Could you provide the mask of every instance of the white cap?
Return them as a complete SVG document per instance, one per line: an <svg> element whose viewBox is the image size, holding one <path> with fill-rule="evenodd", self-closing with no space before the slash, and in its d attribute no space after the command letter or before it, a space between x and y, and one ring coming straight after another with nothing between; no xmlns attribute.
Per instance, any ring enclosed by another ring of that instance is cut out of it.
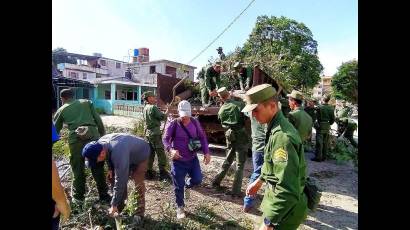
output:
<svg viewBox="0 0 410 230"><path fill-rule="evenodd" d="M190 118L191 114L191 105L188 101L184 100L183 99L180 103L179 101L178 108L178 112L180 117L189 116Z"/></svg>

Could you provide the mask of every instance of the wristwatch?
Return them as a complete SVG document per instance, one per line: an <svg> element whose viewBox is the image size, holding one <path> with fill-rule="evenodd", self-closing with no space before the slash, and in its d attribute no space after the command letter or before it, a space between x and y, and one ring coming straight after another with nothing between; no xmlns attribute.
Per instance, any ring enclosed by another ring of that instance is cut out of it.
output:
<svg viewBox="0 0 410 230"><path fill-rule="evenodd" d="M271 221L265 217L264 220L264 224L269 227L273 227L274 229L275 225L272 223L271 222Z"/></svg>

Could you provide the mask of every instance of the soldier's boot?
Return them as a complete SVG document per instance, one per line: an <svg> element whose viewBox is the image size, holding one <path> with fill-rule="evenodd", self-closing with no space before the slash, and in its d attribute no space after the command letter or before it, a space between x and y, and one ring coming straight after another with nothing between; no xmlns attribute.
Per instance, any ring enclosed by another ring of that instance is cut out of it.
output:
<svg viewBox="0 0 410 230"><path fill-rule="evenodd" d="M159 175L160 180L172 181L170 180L172 180L170 175L165 169L161 169L159 173L160 173L160 177Z"/></svg>
<svg viewBox="0 0 410 230"><path fill-rule="evenodd" d="M156 172L153 170L147 170L145 176L145 177L147 180L151 180L155 179L156 175Z"/></svg>

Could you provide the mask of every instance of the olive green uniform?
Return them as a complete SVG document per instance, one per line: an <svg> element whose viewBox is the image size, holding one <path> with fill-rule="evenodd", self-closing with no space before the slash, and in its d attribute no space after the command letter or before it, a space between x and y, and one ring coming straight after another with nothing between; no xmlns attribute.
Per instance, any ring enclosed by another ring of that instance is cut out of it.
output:
<svg viewBox="0 0 410 230"><path fill-rule="evenodd" d="M253 72L253 68L251 67L247 67L245 68L241 68L240 72L237 75L237 76L239 80L239 85L241 90L245 91L252 87L252 82L253 76L252 78Z"/></svg>
<svg viewBox="0 0 410 230"><path fill-rule="evenodd" d="M222 126L227 129L225 133L227 148L227 155L225 160L222 166L222 169L215 178L213 182L214 185L219 185L225 176L229 169L236 155L237 170L236 168L232 190L232 194L239 195L241 191L241 188L243 176L243 171L247 155L249 139L245 129L244 115L241 111L245 104L241 101L235 101L231 99L227 99L221 107L218 113L218 118L221 122Z"/></svg>
<svg viewBox="0 0 410 230"><path fill-rule="evenodd" d="M155 158L155 153L158 158L158 166L160 171L166 170L167 160L164 150L164 147L162 142L161 135L160 125L162 121L166 119L166 115L159 110L157 106L146 103L143 110L143 118L145 121L145 136L150 145L152 149L148 164L148 170L152 171L153 167L153 163Z"/></svg>
<svg viewBox="0 0 410 230"><path fill-rule="evenodd" d="M304 193L304 189L306 178L306 165L304 157L304 152L302 142L297 131L284 116L280 110L268 124L266 139L267 141L264 152L264 163L262 167L261 175L260 179L268 184L261 205L261 209L263 212L263 217L268 219L275 225L275 229L297 229L307 215L307 198Z"/></svg>
<svg viewBox="0 0 410 230"><path fill-rule="evenodd" d="M288 118L289 122L294 125L294 126L298 132L301 138L302 142L306 141L309 137L312 130L313 122L311 117L304 111L302 106L298 107L289 113Z"/></svg>
<svg viewBox="0 0 410 230"><path fill-rule="evenodd" d="M354 139L353 136L354 132L357 128L357 125L353 120L346 118L340 122L339 127L342 136L349 140L351 144L355 147L358 147L358 145Z"/></svg>
<svg viewBox="0 0 410 230"><path fill-rule="evenodd" d="M335 122L334 108L331 106L327 104L323 104L323 105L318 106L316 116L317 114L317 120L315 124L316 134L316 147L315 152L317 161L318 160L323 160L328 157L328 153L330 132L330 126Z"/></svg>
<svg viewBox="0 0 410 230"><path fill-rule="evenodd" d="M291 110L289 106L288 100L287 98L283 98L283 97L279 99L279 101L281 105L281 110L285 117L288 117L289 113Z"/></svg>
<svg viewBox="0 0 410 230"><path fill-rule="evenodd" d="M84 169L85 165L84 158L81 153L84 146L90 141L99 139L99 137L105 135L105 131L104 126L100 117L97 113L91 101L83 99L77 100L72 99L64 103L64 105L59 108L54 116L55 127L58 133L59 133L63 126L63 124L67 124L69 132L68 141L70 152L70 163L74 178L72 186L72 197L74 198L74 202L78 201L80 202L84 201L86 178ZM109 196L107 195L108 188L105 180L104 171L104 162L100 162L95 167L91 168L92 175L96 183L100 199L104 199ZM88 126L88 132L89 140L83 140L79 138L75 131L80 126Z"/></svg>
<svg viewBox="0 0 410 230"><path fill-rule="evenodd" d="M209 66L203 74L198 74L199 78L201 94L202 105L208 105L209 103L209 92L215 89L221 88L221 84L220 73L216 72L213 68L213 66Z"/></svg>
<svg viewBox="0 0 410 230"><path fill-rule="evenodd" d="M311 116L313 124L314 122L315 124L316 118L316 108L314 107L310 107L308 106L304 108L305 112L309 114ZM308 140L305 143L305 151L306 149L311 150L312 145L313 147L312 138L312 131L311 129L309 136L310 136Z"/></svg>

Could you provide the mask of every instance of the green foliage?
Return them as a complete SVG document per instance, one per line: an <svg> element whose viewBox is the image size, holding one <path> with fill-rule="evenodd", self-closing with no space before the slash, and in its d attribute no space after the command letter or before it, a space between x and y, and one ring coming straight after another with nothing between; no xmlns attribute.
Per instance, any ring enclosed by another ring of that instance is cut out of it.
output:
<svg viewBox="0 0 410 230"><path fill-rule="evenodd" d="M241 60L253 66L257 65L270 76L281 82L285 88L295 88L299 89L312 88L319 82L321 73L323 68L317 55L317 43L313 38L312 32L307 26L294 20L283 17L278 18L273 16L269 17L265 15L258 17L254 28L248 39L242 48L237 48L233 55L237 60Z"/></svg>
<svg viewBox="0 0 410 230"><path fill-rule="evenodd" d="M339 67L337 73L333 77L332 82L333 94L335 98L342 99L346 100L355 104L358 102L358 60L350 60L352 61L345 62Z"/></svg>
<svg viewBox="0 0 410 230"><path fill-rule="evenodd" d="M358 163L358 149L351 145L351 143L347 139L343 137L338 137L335 141L331 146L330 153L330 158L336 160L336 164L341 164L348 161L352 161L357 167Z"/></svg>
<svg viewBox="0 0 410 230"><path fill-rule="evenodd" d="M64 157L68 158L69 156L68 136L68 130L67 128L63 128L60 132L60 140L54 143L52 147L52 152L53 156L58 157Z"/></svg>
<svg viewBox="0 0 410 230"><path fill-rule="evenodd" d="M123 211L126 215L127 214L131 216L134 215L134 214L138 207L138 194L134 188L131 193L128 196L126 205Z"/></svg>
<svg viewBox="0 0 410 230"><path fill-rule="evenodd" d="M76 58L70 57L67 52L64 48L57 48L52 51L52 62L56 65L60 63L67 63L76 64L77 62Z"/></svg>
<svg viewBox="0 0 410 230"><path fill-rule="evenodd" d="M138 118L140 119L137 119L135 123L133 125L133 129L131 131L132 134L137 136L142 137L144 136L144 124L145 124L142 118Z"/></svg>

